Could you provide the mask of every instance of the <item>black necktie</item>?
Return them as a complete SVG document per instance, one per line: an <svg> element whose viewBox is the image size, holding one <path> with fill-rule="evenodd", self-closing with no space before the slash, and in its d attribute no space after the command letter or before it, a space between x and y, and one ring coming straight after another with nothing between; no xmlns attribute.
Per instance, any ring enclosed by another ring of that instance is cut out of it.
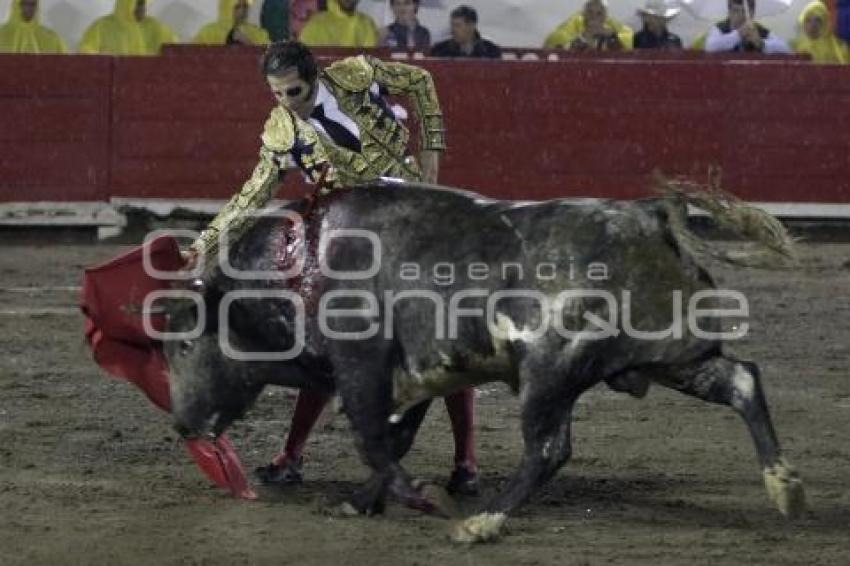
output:
<svg viewBox="0 0 850 566"><path fill-rule="evenodd" d="M311 117L317 120L322 126L328 135L335 144L355 152L361 152L361 145L360 140L345 127L337 122L327 117L325 114L323 105L317 105L312 112Z"/></svg>

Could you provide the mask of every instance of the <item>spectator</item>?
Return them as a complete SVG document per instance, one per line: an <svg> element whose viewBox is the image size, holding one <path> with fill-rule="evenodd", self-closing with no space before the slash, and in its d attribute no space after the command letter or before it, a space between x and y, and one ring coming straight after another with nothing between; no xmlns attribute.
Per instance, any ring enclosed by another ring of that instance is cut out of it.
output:
<svg viewBox="0 0 850 566"><path fill-rule="evenodd" d="M667 24L679 13L680 9L670 7L662 0L647 0L645 7L637 10L643 22L643 29L634 36L633 45L634 49L682 49L683 45L680 37L670 32L667 28Z"/></svg>
<svg viewBox="0 0 850 566"><path fill-rule="evenodd" d="M145 4L145 0L116 0L113 13L95 20L85 31L78 47L79 52L85 54L118 55L154 55L158 53L158 47L155 51L153 46L149 46L145 32L137 16L139 3Z"/></svg>
<svg viewBox="0 0 850 566"><path fill-rule="evenodd" d="M390 0L390 5L395 17L394 22L382 30L382 36L379 42L381 45L395 48L418 49L428 49L431 44L431 38L429 30L420 24L417 18L420 0Z"/></svg>
<svg viewBox="0 0 850 566"><path fill-rule="evenodd" d="M378 39L378 27L371 17L356 10L359 0L328 0L327 11L315 13L301 31L300 41L309 46L316 47L325 46L348 47L376 47Z"/></svg>
<svg viewBox="0 0 850 566"><path fill-rule="evenodd" d="M147 15L147 0L137 0L134 12L135 19L141 27L146 44L150 55L155 55L161 52L162 45L178 43L179 39L173 30L159 20Z"/></svg>
<svg viewBox="0 0 850 566"><path fill-rule="evenodd" d="M478 18L477 12L473 8L464 5L454 9L451 13L450 21L452 38L436 44L431 50L430 55L436 57L454 57L501 58L501 50L499 46L481 37L477 28Z"/></svg>
<svg viewBox="0 0 850 566"><path fill-rule="evenodd" d="M633 30L608 16L607 7L607 0L586 0L581 13L574 14L551 33L544 42L544 48L567 48L573 50L615 50L630 49L633 44Z"/></svg>
<svg viewBox="0 0 850 566"><path fill-rule="evenodd" d="M260 20L261 27L266 30L272 42L282 41L289 39L290 33L289 24L290 4L289 0L264 0L261 11Z"/></svg>
<svg viewBox="0 0 850 566"><path fill-rule="evenodd" d="M766 28L752 20L747 13L751 15L755 13L756 4L755 0L728 0L728 17L711 28L706 38L705 47L705 52L738 52L789 53L790 49L786 43ZM747 9L743 4L747 1Z"/></svg>
<svg viewBox="0 0 850 566"><path fill-rule="evenodd" d="M797 37L792 41L792 46L795 52L810 54L815 63L847 64L850 60L850 50L845 42L836 37L831 28L828 9L820 0L816 0L805 7L799 18L799 29Z"/></svg>
<svg viewBox="0 0 850 566"><path fill-rule="evenodd" d="M289 30L291 38L299 37L304 27L311 17L317 12L322 11L327 9L326 0L290 0L289 4Z"/></svg>
<svg viewBox="0 0 850 566"><path fill-rule="evenodd" d="M66 52L65 44L59 35L45 26L39 25L38 0L12 0L8 22L0 28L0 53L58 54Z"/></svg>
<svg viewBox="0 0 850 566"><path fill-rule="evenodd" d="M705 51L705 45L708 34L708 32L704 32L697 36L691 45L690 49L698 51Z"/></svg>
<svg viewBox="0 0 850 566"><path fill-rule="evenodd" d="M835 0L836 29L836 33L839 38L846 42L850 42L850 0Z"/></svg>
<svg viewBox="0 0 850 566"><path fill-rule="evenodd" d="M194 44L219 45L264 45L269 43L269 35L265 30L247 21L250 7L254 0L219 0L219 16L217 20L201 28L193 40Z"/></svg>

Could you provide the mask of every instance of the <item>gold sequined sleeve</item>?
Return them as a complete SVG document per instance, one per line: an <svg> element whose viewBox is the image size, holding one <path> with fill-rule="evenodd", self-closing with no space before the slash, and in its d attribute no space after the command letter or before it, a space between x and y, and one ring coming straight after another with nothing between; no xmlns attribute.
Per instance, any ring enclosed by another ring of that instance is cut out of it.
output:
<svg viewBox="0 0 850 566"><path fill-rule="evenodd" d="M262 138L263 142L258 161L252 175L242 188L223 208L191 246L196 252L206 257L208 262L214 263L222 241L234 242L256 222L256 213L265 207L273 198L280 182L282 160L288 153L311 181L315 183L320 179L323 169L329 162L325 151L314 129L289 112L276 107L266 124ZM326 184L335 184L335 173L331 168L326 178Z"/></svg>
<svg viewBox="0 0 850 566"><path fill-rule="evenodd" d="M387 89L390 94L399 95L404 95L410 98L414 105L414 109L419 118L422 141L422 149L440 151L445 149L445 131L443 118L435 86L430 73L426 70L418 67L397 62L386 62L373 57L365 57L374 70L374 80L381 86Z"/></svg>

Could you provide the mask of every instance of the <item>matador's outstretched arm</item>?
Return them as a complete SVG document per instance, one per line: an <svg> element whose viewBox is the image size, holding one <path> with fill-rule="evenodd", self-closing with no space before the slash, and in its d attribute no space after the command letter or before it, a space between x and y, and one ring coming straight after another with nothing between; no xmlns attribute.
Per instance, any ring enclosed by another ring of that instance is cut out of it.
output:
<svg viewBox="0 0 850 566"><path fill-rule="evenodd" d="M221 243L235 241L253 225L257 218L250 213L262 210L273 198L279 185L281 174L281 162L287 154L291 155L295 162L313 182L317 182L329 160L315 130L289 111L279 107L274 109L266 123L262 137L263 144L259 156L259 161L250 178L241 189L223 208L191 247L196 254L205 256L208 261L214 263ZM334 184L336 179L335 172L331 167L325 179L327 184Z"/></svg>

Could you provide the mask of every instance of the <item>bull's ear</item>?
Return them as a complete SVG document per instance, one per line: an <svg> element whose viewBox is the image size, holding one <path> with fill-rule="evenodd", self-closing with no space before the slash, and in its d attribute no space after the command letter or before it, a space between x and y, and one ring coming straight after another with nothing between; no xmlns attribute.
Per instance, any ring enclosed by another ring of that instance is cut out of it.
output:
<svg viewBox="0 0 850 566"><path fill-rule="evenodd" d="M159 315L168 313L168 307L164 304L166 299L162 299L145 308L142 304L134 303L130 303L121 305L120 309L124 312L129 314L138 316L143 315Z"/></svg>
<svg viewBox="0 0 850 566"><path fill-rule="evenodd" d="M135 314L143 314L147 316L156 315L163 315L167 317L172 317L182 312L187 312L198 307L199 303L196 299L198 295L203 297L206 287L202 279L195 279L188 281L179 281L171 284L171 292L167 291L155 298L149 295L145 300L144 305L128 305L124 307L124 311ZM200 304L203 305L205 301L201 297Z"/></svg>
<svg viewBox="0 0 850 566"><path fill-rule="evenodd" d="M153 315L169 315L169 306L166 299L162 299L155 302L142 314Z"/></svg>
<svg viewBox="0 0 850 566"><path fill-rule="evenodd" d="M196 306L195 302L187 297L173 296L168 296L160 299L153 304L162 304L163 314L172 315ZM172 289L176 291L182 291L192 293L203 296L206 289L204 281L199 278L189 280L176 282L172 283Z"/></svg>
<svg viewBox="0 0 850 566"><path fill-rule="evenodd" d="M164 315L168 316L174 314L177 310L179 306L179 301L180 300L166 297L161 297L149 304L146 311L142 314L151 315Z"/></svg>
<svg viewBox="0 0 850 566"><path fill-rule="evenodd" d="M173 316L181 312L185 312L195 307L197 303L189 298L177 296L167 296L158 298L150 303L146 312L148 315L158 315Z"/></svg>
<svg viewBox="0 0 850 566"><path fill-rule="evenodd" d="M202 278L194 278L194 279L175 281L171 282L170 287L175 290L182 291L190 291L199 293L203 293L206 286Z"/></svg>

